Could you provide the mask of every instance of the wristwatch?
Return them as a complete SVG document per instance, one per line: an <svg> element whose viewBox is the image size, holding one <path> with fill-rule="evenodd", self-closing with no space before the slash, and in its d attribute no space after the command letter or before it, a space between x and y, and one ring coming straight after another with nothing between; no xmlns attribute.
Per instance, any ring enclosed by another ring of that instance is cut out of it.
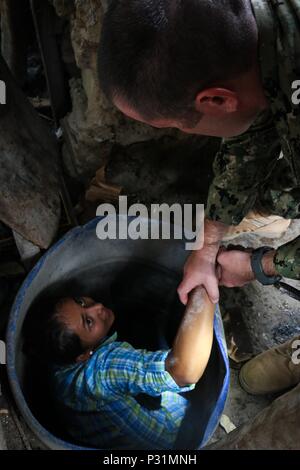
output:
<svg viewBox="0 0 300 470"><path fill-rule="evenodd" d="M274 250L274 248L266 247L267 246L259 248L253 251L251 257L251 266L256 279L258 281L263 285L266 286L273 285L280 281L282 277L278 275L274 276L267 276L264 271L263 268L262 263L262 259L265 254L266 253Z"/></svg>

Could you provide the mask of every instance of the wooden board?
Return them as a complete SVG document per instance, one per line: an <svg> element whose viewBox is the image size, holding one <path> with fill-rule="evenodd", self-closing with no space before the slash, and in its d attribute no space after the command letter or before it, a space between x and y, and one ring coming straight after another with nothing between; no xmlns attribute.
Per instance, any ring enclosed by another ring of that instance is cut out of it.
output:
<svg viewBox="0 0 300 470"><path fill-rule="evenodd" d="M3 222L25 238L40 247L45 248L49 247L57 231L60 218L60 184L58 150L55 137L50 132L19 88L15 82L1 55L0 58L0 79L6 83L6 96L7 104L0 106L0 218Z"/></svg>

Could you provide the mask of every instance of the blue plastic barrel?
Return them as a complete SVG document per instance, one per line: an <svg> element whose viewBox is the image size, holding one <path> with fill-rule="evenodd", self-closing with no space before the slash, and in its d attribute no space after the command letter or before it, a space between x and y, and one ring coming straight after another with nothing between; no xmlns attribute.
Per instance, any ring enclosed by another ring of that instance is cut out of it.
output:
<svg viewBox="0 0 300 470"><path fill-rule="evenodd" d="M185 249L185 243L181 240L99 240L96 235L96 226L101 219L97 218L85 226L73 229L50 249L41 259L23 282L16 298L10 314L7 333L7 363L9 380L16 403L27 424L38 438L50 449L84 449L66 439L59 428L49 424L47 415L51 415L52 410L48 410L47 398L40 389L37 394L43 397L39 403L31 399L30 395L35 386L30 377L31 366L23 352L23 340L22 327L29 308L39 294L46 291L55 291L66 284L78 285L78 293L82 290L102 295L118 293L118 301L125 305L133 299L139 304L139 308L145 306L145 330L147 322L151 323L149 308L150 303L152 311L159 308L161 313L161 328L167 340L171 330L175 328L175 320L184 310L178 299L176 290L181 280L184 263L189 253ZM220 312L217 306L214 327L214 341L212 353L206 372L194 391L190 393L190 401L179 433L178 448L185 449L198 449L203 447L214 433L224 408L228 392L229 382L229 369L223 328ZM126 217L120 216L117 222L128 223ZM157 224L157 221L143 221L148 224Z"/></svg>

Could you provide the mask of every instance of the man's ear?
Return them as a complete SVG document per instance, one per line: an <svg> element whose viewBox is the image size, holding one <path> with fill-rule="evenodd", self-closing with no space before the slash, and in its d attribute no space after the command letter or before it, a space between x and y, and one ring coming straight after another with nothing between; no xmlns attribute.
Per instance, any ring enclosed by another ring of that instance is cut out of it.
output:
<svg viewBox="0 0 300 470"><path fill-rule="evenodd" d="M91 350L87 350L76 358L76 363L84 362L88 360L91 356L92 351Z"/></svg>
<svg viewBox="0 0 300 470"><path fill-rule="evenodd" d="M238 110L239 101L236 93L230 90L221 88L210 88L203 91L199 92L195 100L195 107L197 111L204 114L208 116L222 117L222 115L233 113Z"/></svg>

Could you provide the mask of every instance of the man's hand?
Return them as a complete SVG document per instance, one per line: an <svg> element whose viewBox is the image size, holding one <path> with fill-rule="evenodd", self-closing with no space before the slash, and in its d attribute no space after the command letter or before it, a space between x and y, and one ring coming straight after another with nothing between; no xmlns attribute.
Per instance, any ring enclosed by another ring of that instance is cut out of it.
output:
<svg viewBox="0 0 300 470"><path fill-rule="evenodd" d="M222 238L227 231L229 227L219 222L214 222L207 219L206 218L204 228L204 245L202 249L193 253L189 258L184 268L184 278L178 289L178 293L181 301L184 305L187 305L188 299L188 295L194 288L203 286L206 290L211 302L215 304L219 302L219 295L218 280L216 268L217 267L216 260Z"/></svg>
<svg viewBox="0 0 300 470"><path fill-rule="evenodd" d="M218 264L220 268L220 279L219 284L229 288L238 287L242 287L247 284L255 280L255 277L251 265L251 252L247 251L243 251L235 250L228 251L221 249L218 255L217 260Z"/></svg>
<svg viewBox="0 0 300 470"><path fill-rule="evenodd" d="M184 278L178 289L178 293L181 301L184 305L187 305L188 299L188 294L195 288L199 286L204 286L212 303L216 304L219 300L219 296L218 279L216 273L216 261L217 253L215 248L205 247L203 249L195 252L190 256L184 268Z"/></svg>

